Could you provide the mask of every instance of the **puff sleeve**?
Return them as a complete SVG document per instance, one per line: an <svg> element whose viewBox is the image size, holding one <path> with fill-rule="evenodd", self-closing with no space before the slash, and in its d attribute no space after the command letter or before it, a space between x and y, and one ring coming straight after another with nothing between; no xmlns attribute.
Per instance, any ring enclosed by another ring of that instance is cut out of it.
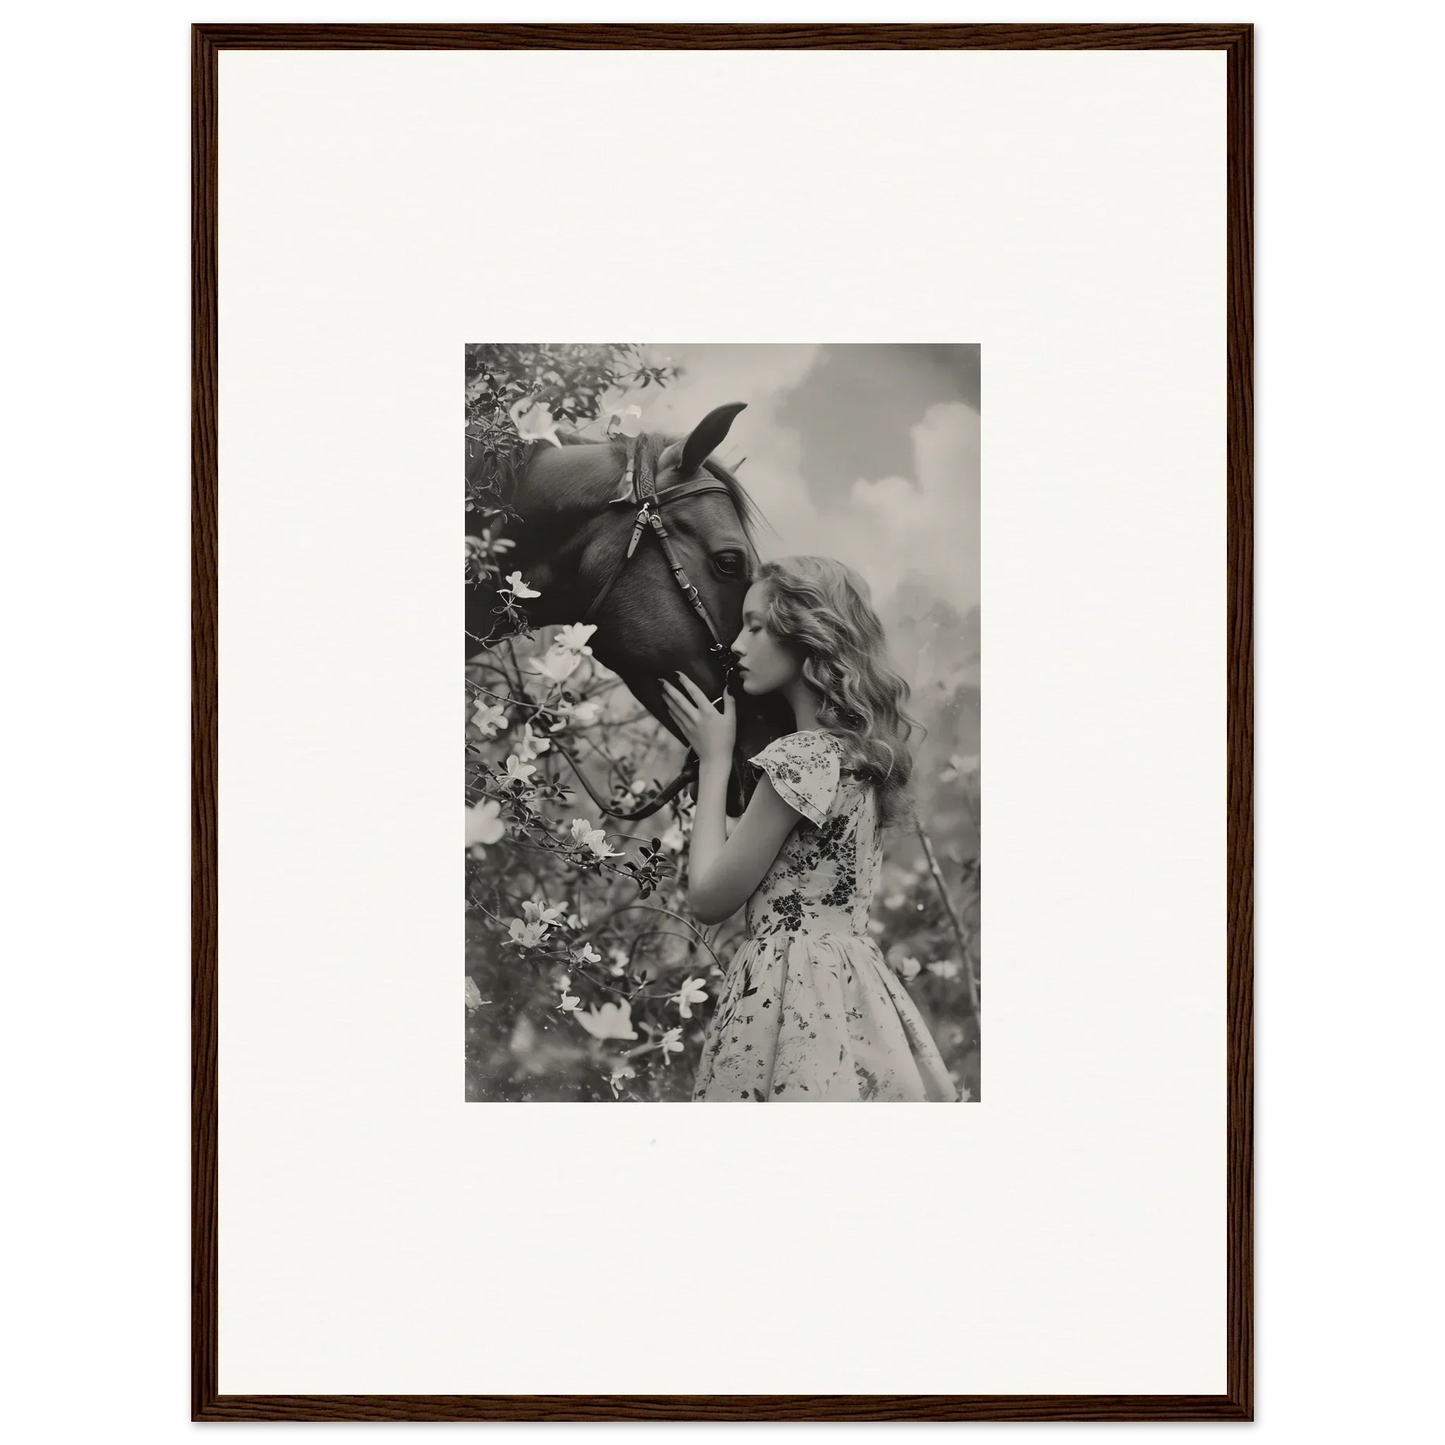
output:
<svg viewBox="0 0 1445 1445"><path fill-rule="evenodd" d="M816 731L794 733L774 741L748 761L767 774L780 797L817 826L824 822L837 790L840 776L840 745L831 734Z"/></svg>

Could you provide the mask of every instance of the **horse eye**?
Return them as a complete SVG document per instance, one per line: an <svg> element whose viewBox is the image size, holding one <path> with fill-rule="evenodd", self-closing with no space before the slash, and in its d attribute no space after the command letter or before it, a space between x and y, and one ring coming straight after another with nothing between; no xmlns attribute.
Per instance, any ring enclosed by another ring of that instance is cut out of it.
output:
<svg viewBox="0 0 1445 1445"><path fill-rule="evenodd" d="M714 565L721 574L731 577L743 575L746 567L746 558L739 552L725 552L714 555L712 559Z"/></svg>

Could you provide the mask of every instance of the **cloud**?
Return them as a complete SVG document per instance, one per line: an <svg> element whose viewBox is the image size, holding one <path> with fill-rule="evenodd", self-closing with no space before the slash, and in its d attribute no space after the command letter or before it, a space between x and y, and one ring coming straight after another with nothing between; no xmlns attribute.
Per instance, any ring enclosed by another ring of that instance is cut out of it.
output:
<svg viewBox="0 0 1445 1445"><path fill-rule="evenodd" d="M805 551L837 556L859 571L871 585L876 605L882 606L905 580L933 592L964 612L979 601L979 414L962 402L935 403L910 431L916 479L897 475L875 480L855 479L840 506L819 508L805 493L788 492L781 547L772 548L771 554Z"/></svg>
<svg viewBox="0 0 1445 1445"><path fill-rule="evenodd" d="M727 466L746 456L738 474L776 532L763 528L757 541L764 557L801 553L833 554L866 577L881 608L905 580L939 596L964 612L979 601L979 413L963 401L934 402L909 430L914 476L893 475L874 480L860 476L822 497L805 482L800 464L806 439L797 427L779 422L778 408L819 362L820 347L771 345L648 346L652 360L670 355L686 367L686 375L660 392L640 392L630 399L644 404L644 427L684 433L712 408L730 401L747 401L717 455ZM859 429L876 423L868 417L852 415L849 422Z"/></svg>

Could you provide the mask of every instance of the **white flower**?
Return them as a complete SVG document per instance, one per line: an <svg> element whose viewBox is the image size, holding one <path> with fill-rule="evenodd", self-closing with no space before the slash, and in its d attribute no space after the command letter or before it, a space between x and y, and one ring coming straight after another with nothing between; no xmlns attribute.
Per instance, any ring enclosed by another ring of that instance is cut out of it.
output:
<svg viewBox="0 0 1445 1445"><path fill-rule="evenodd" d="M601 714L601 704L594 700L587 700L571 706L566 713L569 722L576 726L587 727L594 725L598 720Z"/></svg>
<svg viewBox="0 0 1445 1445"><path fill-rule="evenodd" d="M524 670L536 674L548 681L558 683L566 681L578 667L581 661L580 654L568 650L552 647L543 657L530 659Z"/></svg>
<svg viewBox="0 0 1445 1445"><path fill-rule="evenodd" d="M594 949L590 943L584 943L575 953L575 957L581 962L589 964L595 964L602 962L602 956Z"/></svg>
<svg viewBox="0 0 1445 1445"><path fill-rule="evenodd" d="M530 723L524 725L522 736L517 745L517 756L522 760L527 761L548 751L551 746L551 741L533 733Z"/></svg>
<svg viewBox="0 0 1445 1445"><path fill-rule="evenodd" d="M646 793L649 789L650 785L648 781L639 778L633 780L628 789L629 793L635 796L640 796Z"/></svg>
<svg viewBox="0 0 1445 1445"><path fill-rule="evenodd" d="M609 973L614 976L619 976L623 974L628 966L629 958L627 951L619 947L615 947L609 951Z"/></svg>
<svg viewBox="0 0 1445 1445"><path fill-rule="evenodd" d="M951 980L958 977L962 968L958 961L950 959L927 964L928 971L941 978Z"/></svg>
<svg viewBox="0 0 1445 1445"><path fill-rule="evenodd" d="M881 920L875 919L870 919L867 925L869 932L876 937L882 935L885 930L885 925Z"/></svg>
<svg viewBox="0 0 1445 1445"><path fill-rule="evenodd" d="M564 974L558 986L562 996L558 1006L559 1011L570 1012L577 1010L581 1002L580 997L570 994L570 976Z"/></svg>
<svg viewBox="0 0 1445 1445"><path fill-rule="evenodd" d="M625 436L632 437L639 435L642 429L641 425L642 409L639 405L634 404L623 407L610 407L606 409L607 422L606 430L609 435L615 430Z"/></svg>
<svg viewBox="0 0 1445 1445"><path fill-rule="evenodd" d="M660 837L663 847L673 852L680 852L687 842L686 837L678 823L674 822Z"/></svg>
<svg viewBox="0 0 1445 1445"><path fill-rule="evenodd" d="M510 754L507 760L507 770L506 779L509 783L526 782L536 771L536 767L522 760L517 754Z"/></svg>
<svg viewBox="0 0 1445 1445"><path fill-rule="evenodd" d="M910 981L916 977L920 971L922 966L918 960L911 956L905 956L899 960L896 966L897 972L906 981Z"/></svg>
<svg viewBox="0 0 1445 1445"><path fill-rule="evenodd" d="M668 1030L663 1034L658 1042L664 1053L677 1053L682 1052L684 1047L681 1036L682 1032L681 1027Z"/></svg>
<svg viewBox="0 0 1445 1445"><path fill-rule="evenodd" d="M559 424L546 406L529 398L522 398L509 409L508 415L522 440L546 440L559 447L563 446L557 435Z"/></svg>
<svg viewBox="0 0 1445 1445"><path fill-rule="evenodd" d="M571 828L571 837L573 841L587 848L598 858L616 857L623 856L621 852L610 850L607 845L605 832L600 829L594 829L588 820L579 818L573 820Z"/></svg>
<svg viewBox="0 0 1445 1445"><path fill-rule="evenodd" d="M536 598L541 595L539 591L531 589L523 579L519 570L507 575L506 584L501 590L510 591L516 599Z"/></svg>
<svg viewBox="0 0 1445 1445"><path fill-rule="evenodd" d="M490 704L484 699L478 699L472 718L473 725L480 729L484 737L492 737L508 724L508 715L504 708Z"/></svg>
<svg viewBox="0 0 1445 1445"><path fill-rule="evenodd" d="M905 895L901 892L895 892L888 895L884 901L884 906L888 909L892 910L901 907L906 900Z"/></svg>
<svg viewBox="0 0 1445 1445"><path fill-rule="evenodd" d="M556 923L565 912L565 905L548 906L544 903L532 901L524 901L522 906L527 921L540 924L544 929Z"/></svg>
<svg viewBox="0 0 1445 1445"><path fill-rule="evenodd" d="M636 1069L630 1064L624 1061L617 1064L609 1077L609 1084L615 1096L621 1094L624 1080L636 1077Z"/></svg>
<svg viewBox="0 0 1445 1445"><path fill-rule="evenodd" d="M500 817L500 806L496 800L484 799L466 810L466 844L470 849L482 849L499 841L505 834L506 828Z"/></svg>
<svg viewBox="0 0 1445 1445"><path fill-rule="evenodd" d="M513 919L510 923L509 933L511 941L523 948L535 947L542 941L547 927L539 922L524 922L520 919Z"/></svg>
<svg viewBox="0 0 1445 1445"><path fill-rule="evenodd" d="M692 1018L692 1005L703 1002L707 997L707 990L700 979L689 976L682 984L677 994L671 996L673 1001L677 1003L680 1015L685 1018Z"/></svg>
<svg viewBox="0 0 1445 1445"><path fill-rule="evenodd" d="M577 1011L573 1015L589 1034L598 1039L621 1039L628 1040L638 1038L630 1017L630 1003L624 1001L620 1004L609 1002L588 1011Z"/></svg>
<svg viewBox="0 0 1445 1445"><path fill-rule="evenodd" d="M479 989L473 978L467 975L465 982L465 999L466 1009L470 1012L483 1005L487 1001L482 999Z"/></svg>
<svg viewBox="0 0 1445 1445"><path fill-rule="evenodd" d="M469 548L474 548L484 553L499 554L516 546L515 541L502 537L493 537L490 527L483 529L480 537L469 535L466 540Z"/></svg>
<svg viewBox="0 0 1445 1445"><path fill-rule="evenodd" d="M591 636L597 629L596 625L573 624L562 627L554 637L552 646L561 649L588 656L592 656L592 649L587 644Z"/></svg>

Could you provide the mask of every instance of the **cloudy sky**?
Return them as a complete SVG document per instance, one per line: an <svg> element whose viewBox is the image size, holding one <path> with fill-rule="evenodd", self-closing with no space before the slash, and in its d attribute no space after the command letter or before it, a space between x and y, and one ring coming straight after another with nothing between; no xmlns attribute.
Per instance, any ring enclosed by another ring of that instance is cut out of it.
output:
<svg viewBox="0 0 1445 1445"><path fill-rule="evenodd" d="M880 610L888 610L899 588L943 598L965 613L979 601L979 349L968 345L658 345L645 348L651 361L670 357L685 373L660 392L643 392L629 399L644 404L644 428L685 433L715 406L739 400L748 403L715 456L737 472L772 526L760 529L759 546L764 557L807 552L837 556L866 576Z"/></svg>

